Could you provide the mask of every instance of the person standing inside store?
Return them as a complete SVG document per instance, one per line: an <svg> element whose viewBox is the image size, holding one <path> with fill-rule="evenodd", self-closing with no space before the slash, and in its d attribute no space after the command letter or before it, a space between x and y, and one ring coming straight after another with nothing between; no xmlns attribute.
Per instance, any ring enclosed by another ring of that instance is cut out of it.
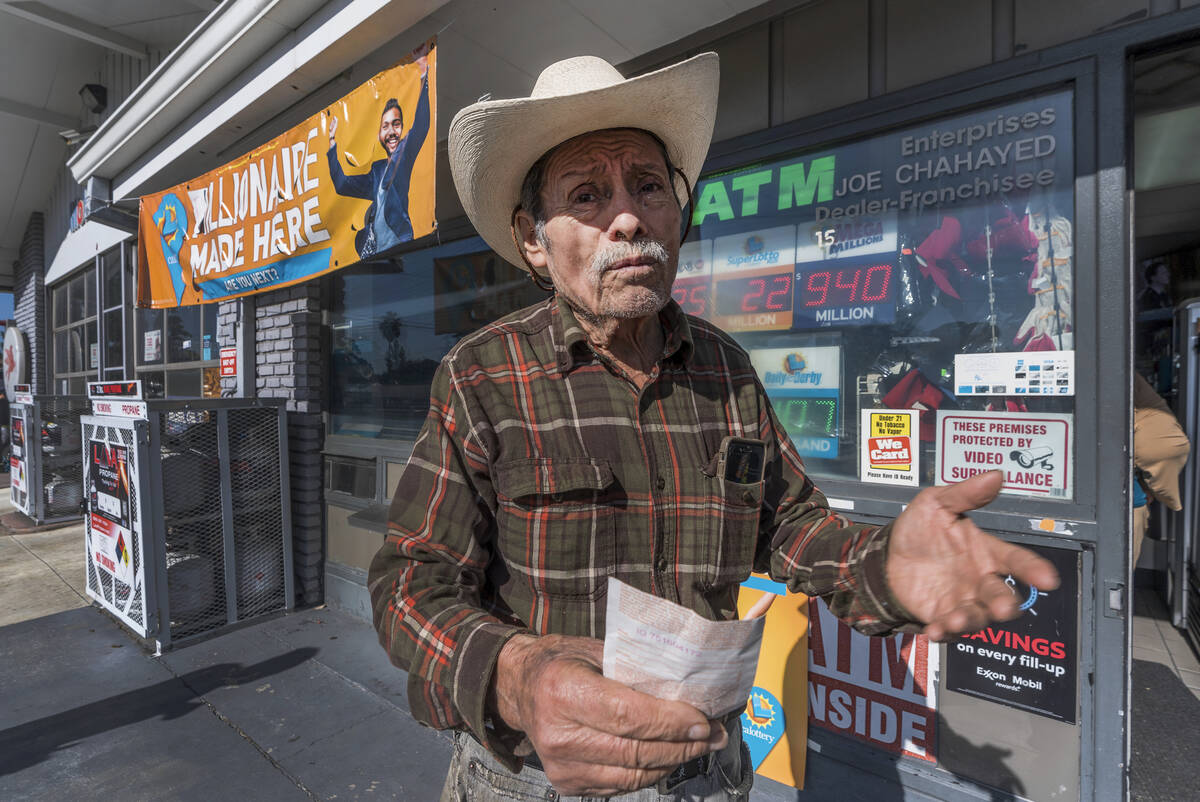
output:
<svg viewBox="0 0 1200 802"><path fill-rule="evenodd" d="M920 493L897 520L884 527L854 524L830 510L776 418L745 352L716 327L683 314L671 297L687 200L700 172L716 118L718 59L711 52L628 81L598 57L571 58L546 67L529 98L481 101L459 112L449 130L449 157L459 195L475 228L493 249L555 291L548 300L498 320L460 342L444 358L434 379L430 412L392 500L389 533L368 572L376 629L393 662L409 671L409 708L424 724L458 731L443 800L625 795L621 799L744 799L754 777L735 711L713 722L685 703L659 700L601 676L606 581L611 576L716 620L735 618L737 588L753 569L765 570L796 592L823 597L835 613L869 635L916 629L938 640L1017 615L1016 600L1002 578L1009 574L1041 588L1057 587L1055 568L1035 554L983 533L964 514L993 500L1003 479L996 471Z"/></svg>
<svg viewBox="0 0 1200 802"><path fill-rule="evenodd" d="M1143 271L1145 286L1138 295L1137 304L1138 309L1142 311L1158 309L1171 309L1173 305L1170 290L1171 273L1168 263L1163 259L1155 259L1150 262Z"/></svg>
<svg viewBox="0 0 1200 802"><path fill-rule="evenodd" d="M1160 501L1175 512L1182 509L1178 477L1186 463L1190 450L1190 442L1174 414L1166 403L1140 374L1135 373L1133 393L1134 418L1133 439L1133 460L1135 471L1133 490L1133 531L1132 564L1136 567L1150 518L1149 501Z"/></svg>
<svg viewBox="0 0 1200 802"><path fill-rule="evenodd" d="M386 101L380 118L378 138L386 157L375 161L368 172L356 175L346 175L338 159L336 137L338 122L336 115L330 115L327 157L331 179L336 192L341 195L370 200L364 219L364 226L354 238L359 257L365 259L412 239L413 233L408 211L410 179L417 156L426 140L430 125L430 109L428 79L428 47L417 51L416 62L421 71L421 90L411 125L405 134L403 110L395 97Z"/></svg>

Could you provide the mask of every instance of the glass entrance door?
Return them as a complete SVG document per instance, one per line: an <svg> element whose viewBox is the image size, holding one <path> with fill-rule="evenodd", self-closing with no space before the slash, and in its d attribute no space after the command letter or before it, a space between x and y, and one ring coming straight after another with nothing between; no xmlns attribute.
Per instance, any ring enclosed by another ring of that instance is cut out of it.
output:
<svg viewBox="0 0 1200 802"><path fill-rule="evenodd" d="M1194 445L1200 439L1195 328L1200 302L1200 160L1196 159L1196 131L1200 130L1200 44L1137 57L1133 64L1133 113L1134 253L1133 276L1135 335L1134 369L1172 409ZM1182 474L1181 511L1172 513L1172 476L1153 465L1142 464L1135 469L1137 481L1148 491L1149 524L1140 555L1135 550L1135 582L1153 586L1169 605L1173 625L1186 629L1189 616L1200 637L1200 617L1193 591L1197 575L1197 518L1200 513L1199 477L1193 456ZM1139 450L1145 452L1148 435L1137 433L1134 444L1136 466Z"/></svg>

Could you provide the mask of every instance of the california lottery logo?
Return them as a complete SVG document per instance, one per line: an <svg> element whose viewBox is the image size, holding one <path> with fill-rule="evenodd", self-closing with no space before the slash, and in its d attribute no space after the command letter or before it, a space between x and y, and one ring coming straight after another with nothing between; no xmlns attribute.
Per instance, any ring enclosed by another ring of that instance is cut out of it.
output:
<svg viewBox="0 0 1200 802"><path fill-rule="evenodd" d="M774 695L764 689L756 686L752 690L741 718L743 736L749 748L753 767L756 771L766 757L783 736L785 731L785 717L782 705Z"/></svg>
<svg viewBox="0 0 1200 802"><path fill-rule="evenodd" d="M754 255L764 251L765 243L762 237L757 235L750 235L744 242L743 247L745 255Z"/></svg>
<svg viewBox="0 0 1200 802"><path fill-rule="evenodd" d="M789 375L793 375L804 371L807 366L806 361L802 354L798 352L794 352L787 355L783 361L783 369Z"/></svg>
<svg viewBox="0 0 1200 802"><path fill-rule="evenodd" d="M151 217L160 235L162 245L161 250L168 269L177 298L177 303L181 301L186 286L179 258L179 254L184 244L188 223L188 212L182 201L174 193L169 193L162 198L158 208Z"/></svg>

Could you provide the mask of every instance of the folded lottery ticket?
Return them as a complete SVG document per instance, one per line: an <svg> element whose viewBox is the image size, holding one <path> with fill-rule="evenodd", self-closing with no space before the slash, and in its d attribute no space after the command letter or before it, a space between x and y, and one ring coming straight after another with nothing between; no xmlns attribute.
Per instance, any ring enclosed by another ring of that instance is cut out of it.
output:
<svg viewBox="0 0 1200 802"><path fill-rule="evenodd" d="M608 581L607 616L603 663L604 676L661 699L684 701L712 719L744 707L753 685L764 627L764 618L718 622L708 620L683 607L641 591L610 577Z"/></svg>

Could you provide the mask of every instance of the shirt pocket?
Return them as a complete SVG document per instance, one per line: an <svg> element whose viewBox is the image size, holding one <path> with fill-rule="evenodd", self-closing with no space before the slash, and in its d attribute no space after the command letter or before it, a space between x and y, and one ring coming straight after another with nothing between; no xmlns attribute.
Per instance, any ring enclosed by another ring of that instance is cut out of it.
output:
<svg viewBox="0 0 1200 802"><path fill-rule="evenodd" d="M763 488L763 482L741 483L727 480L722 476L710 476L706 470L703 477L709 484L706 521L701 528L704 534L702 562L699 570L700 590L705 592L735 588L751 574L758 538Z"/></svg>
<svg viewBox="0 0 1200 802"><path fill-rule="evenodd" d="M583 458L531 458L500 463L494 468L500 555L516 581L523 581L535 596L562 598L595 599L606 591L607 577L613 574L615 561L613 492L614 476L608 461Z"/></svg>

